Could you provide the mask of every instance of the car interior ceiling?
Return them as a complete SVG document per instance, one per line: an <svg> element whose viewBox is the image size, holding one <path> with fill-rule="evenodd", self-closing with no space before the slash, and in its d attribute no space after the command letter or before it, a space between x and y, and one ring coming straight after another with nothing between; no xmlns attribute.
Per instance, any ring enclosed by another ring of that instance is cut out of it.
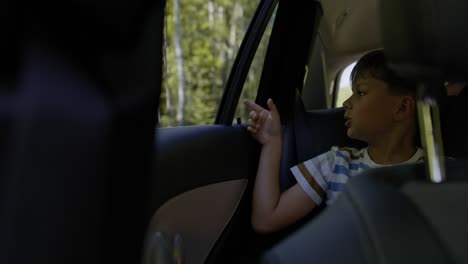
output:
<svg viewBox="0 0 468 264"><path fill-rule="evenodd" d="M328 83L334 79L338 72L349 64L355 61L362 55L370 50L382 47L380 27L380 23L377 10L377 5L378 1L372 0L353 0L349 1L337 0L321 1L324 13L319 30L320 39L322 43L325 60Z"/></svg>
<svg viewBox="0 0 468 264"><path fill-rule="evenodd" d="M467 81L468 50L464 46L468 41L468 36L461 36L456 31L457 25L468 23L466 17L457 1L440 1L427 6L421 1L409 1L381 0L380 12L382 23L383 41L386 55L392 68L400 74L420 82L420 97L437 99L441 108L442 136L446 155L456 158L445 163L447 174L446 182L438 184L430 183L428 176L428 163L387 168L370 170L351 180L340 199L320 216L268 252L264 259L264 263L303 263L311 257L318 263L411 263L421 262L436 263L467 263L466 240L467 229L463 223L467 220L468 207L464 202L468 197L465 170L468 168L466 130L459 126L465 115L467 99L463 92L458 96L445 98L446 91L443 82L447 80L458 81ZM329 249L345 243L347 246L340 247L340 254L330 254ZM434 130L437 134L437 115L434 111ZM326 110L328 115L339 110ZM446 21L443 23L432 23L435 21ZM433 155L426 159L434 159Z"/></svg>
<svg viewBox="0 0 468 264"><path fill-rule="evenodd" d="M357 60L368 51L382 47L382 43L380 31L380 22L377 15L377 1L371 0L355 0L351 1L333 0L328 1L321 1L323 13L318 30L318 38L311 44L309 52L308 71L302 91L302 99L307 110L330 108L333 104L333 99L329 92L330 84L343 69L348 65Z"/></svg>

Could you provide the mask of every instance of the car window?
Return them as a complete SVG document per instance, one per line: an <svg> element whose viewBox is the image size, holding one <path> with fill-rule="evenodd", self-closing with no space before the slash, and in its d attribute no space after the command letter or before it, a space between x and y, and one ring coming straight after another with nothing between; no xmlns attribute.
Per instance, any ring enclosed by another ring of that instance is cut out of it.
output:
<svg viewBox="0 0 468 264"><path fill-rule="evenodd" d="M234 118L233 123L237 123L237 118L241 118L241 122L246 122L250 111L242 102L243 99L255 100L257 93L262 71L267 50L269 41L271 36L273 25L276 15L276 8L265 30L259 45L256 52L245 82L243 88Z"/></svg>
<svg viewBox="0 0 468 264"><path fill-rule="evenodd" d="M347 66L342 72L339 77L336 93L334 107L341 107L343 106L343 102L351 96L352 92L350 80L350 74L356 63L357 62L354 62Z"/></svg>
<svg viewBox="0 0 468 264"><path fill-rule="evenodd" d="M212 124L215 119L217 108L221 100L223 90L241 42L258 5L261 0L239 0L235 1L217 0L167 0L164 57L164 77L159 114L160 125L164 127L193 125Z"/></svg>

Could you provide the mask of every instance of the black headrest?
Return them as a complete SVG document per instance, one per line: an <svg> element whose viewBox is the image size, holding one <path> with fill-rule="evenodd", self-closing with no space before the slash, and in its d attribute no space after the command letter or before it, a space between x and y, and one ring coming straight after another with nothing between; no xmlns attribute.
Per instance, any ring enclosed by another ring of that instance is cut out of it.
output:
<svg viewBox="0 0 468 264"><path fill-rule="evenodd" d="M468 113L468 109L466 106L468 103L468 93L464 93L457 96L449 96L444 103L445 105L441 114L441 124L445 155L451 157L458 159L463 158L468 158L468 141L466 137L468 131L466 127L463 123Z"/></svg>
<svg viewBox="0 0 468 264"><path fill-rule="evenodd" d="M453 81L466 80L468 69L468 50L465 46L468 42L468 35L462 31L468 23L468 17L465 12L468 2L453 0L435 0L431 1L419 0L381 0L380 6L383 44L390 67L403 76L421 80L446 80Z"/></svg>

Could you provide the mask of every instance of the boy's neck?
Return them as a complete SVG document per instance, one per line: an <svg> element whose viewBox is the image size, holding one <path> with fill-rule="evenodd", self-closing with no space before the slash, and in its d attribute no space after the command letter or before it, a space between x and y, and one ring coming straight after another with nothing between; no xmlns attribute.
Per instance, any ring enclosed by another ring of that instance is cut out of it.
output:
<svg viewBox="0 0 468 264"><path fill-rule="evenodd" d="M368 144L368 153L370 157L375 163L383 165L389 165L401 163L406 161L410 159L414 155L417 150L417 146L415 145L413 140L408 141L399 141L395 142L389 141L383 142L379 144Z"/></svg>

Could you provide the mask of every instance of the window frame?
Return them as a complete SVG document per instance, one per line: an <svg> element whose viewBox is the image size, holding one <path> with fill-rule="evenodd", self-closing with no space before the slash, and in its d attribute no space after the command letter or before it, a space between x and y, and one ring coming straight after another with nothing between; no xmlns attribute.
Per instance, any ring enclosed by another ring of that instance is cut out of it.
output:
<svg viewBox="0 0 468 264"><path fill-rule="evenodd" d="M335 78L333 88L333 92L332 97L333 95L332 104L332 108L338 108L343 107L338 105L337 106L338 94L341 86L340 85L343 74L347 68L356 63L357 63L357 60L356 60L349 63L338 72Z"/></svg>
<svg viewBox="0 0 468 264"><path fill-rule="evenodd" d="M280 0L261 0L247 31L242 42L230 73L217 113L215 121L215 124L231 125L234 118L238 102L240 97L251 65L264 33L270 21L272 15L279 1Z"/></svg>

